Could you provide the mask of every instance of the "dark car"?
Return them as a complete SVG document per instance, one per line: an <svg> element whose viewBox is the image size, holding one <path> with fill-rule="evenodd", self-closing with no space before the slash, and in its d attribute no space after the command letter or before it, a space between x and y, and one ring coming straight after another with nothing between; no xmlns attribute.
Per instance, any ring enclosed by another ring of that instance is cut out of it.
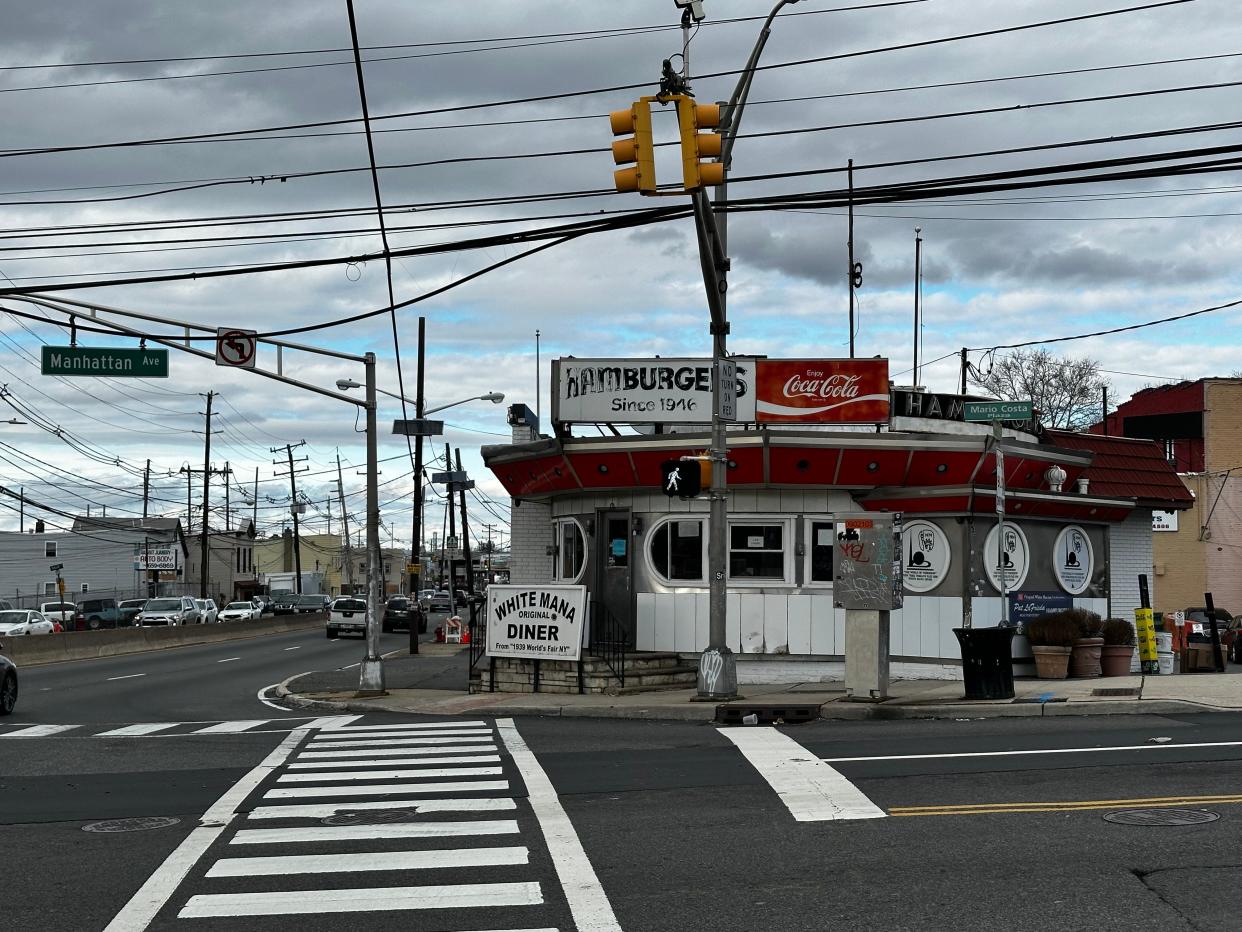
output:
<svg viewBox="0 0 1242 932"><path fill-rule="evenodd" d="M382 630L387 633L397 630L409 631L412 621L416 619L418 634L427 633L427 621L425 616L414 601L404 597L397 597L389 600L385 607L382 622Z"/></svg>
<svg viewBox="0 0 1242 932"><path fill-rule="evenodd" d="M0 716L11 714L14 710L18 696L18 678L16 665L7 657L0 655ZM4 647L0 643L0 648Z"/></svg>
<svg viewBox="0 0 1242 932"><path fill-rule="evenodd" d="M146 599L124 600L118 604L118 624L122 626L133 626L135 618L142 610L146 603Z"/></svg>
<svg viewBox="0 0 1242 932"><path fill-rule="evenodd" d="M1223 654L1229 660L1236 663L1242 663L1242 616L1234 616L1227 609L1217 607L1214 611ZM1186 621L1202 623L1205 636L1210 637L1210 622L1207 607L1192 607L1185 610L1184 615Z"/></svg>
<svg viewBox="0 0 1242 932"><path fill-rule="evenodd" d="M295 594L283 594L276 596L273 600L273 613L277 615L294 614L298 603L299 597Z"/></svg>
<svg viewBox="0 0 1242 932"><path fill-rule="evenodd" d="M298 597L294 609L294 614L322 613L325 609L323 595L315 595L303 595Z"/></svg>

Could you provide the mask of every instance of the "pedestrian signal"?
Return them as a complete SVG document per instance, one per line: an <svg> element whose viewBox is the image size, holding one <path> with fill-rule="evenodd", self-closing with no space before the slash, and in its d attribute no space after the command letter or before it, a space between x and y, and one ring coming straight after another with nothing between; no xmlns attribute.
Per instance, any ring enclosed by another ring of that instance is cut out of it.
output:
<svg viewBox="0 0 1242 932"><path fill-rule="evenodd" d="M700 494L702 490L701 462L694 459L684 460L683 459L664 461L661 465L663 492L670 497L692 497Z"/></svg>

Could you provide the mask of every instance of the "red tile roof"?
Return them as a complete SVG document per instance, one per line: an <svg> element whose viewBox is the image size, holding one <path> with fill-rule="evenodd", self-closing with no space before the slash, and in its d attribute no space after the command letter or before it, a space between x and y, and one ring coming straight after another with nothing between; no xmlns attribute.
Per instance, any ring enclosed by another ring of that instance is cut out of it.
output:
<svg viewBox="0 0 1242 932"><path fill-rule="evenodd" d="M1046 433L1046 441L1060 447L1093 453L1093 461L1084 474L1090 481L1090 493L1108 497L1133 497L1141 504L1164 510L1177 510L1191 508L1194 499L1165 456L1162 447L1153 441L1049 429Z"/></svg>

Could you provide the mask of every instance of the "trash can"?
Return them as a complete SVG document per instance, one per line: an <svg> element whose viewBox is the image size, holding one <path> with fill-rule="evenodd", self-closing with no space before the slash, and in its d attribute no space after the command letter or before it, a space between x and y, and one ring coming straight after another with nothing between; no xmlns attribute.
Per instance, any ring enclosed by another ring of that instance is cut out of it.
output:
<svg viewBox="0 0 1242 932"><path fill-rule="evenodd" d="M963 664L965 691L965 700L979 700L1011 699L1015 696L1012 661L1012 639L1017 629L1011 627L992 627L988 628L953 628L959 643Z"/></svg>

